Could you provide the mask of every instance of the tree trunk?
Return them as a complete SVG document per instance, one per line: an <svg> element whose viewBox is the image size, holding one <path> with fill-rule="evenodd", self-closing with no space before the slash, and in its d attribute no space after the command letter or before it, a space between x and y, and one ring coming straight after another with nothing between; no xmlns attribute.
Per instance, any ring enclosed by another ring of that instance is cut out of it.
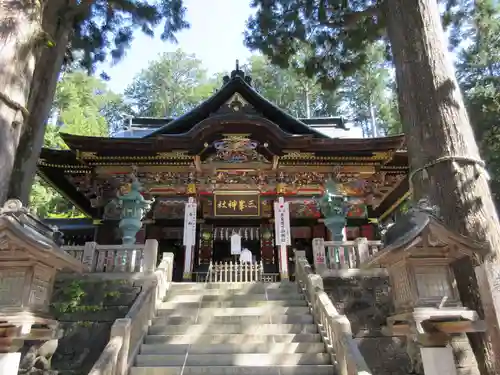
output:
<svg viewBox="0 0 500 375"><path fill-rule="evenodd" d="M14 163L15 154L24 122L28 116L27 105L31 82L33 77L37 55L43 44L43 35L41 31L42 1L32 0L0 0L0 53L0 208L7 197L10 178Z"/></svg>
<svg viewBox="0 0 500 375"><path fill-rule="evenodd" d="M391 43L396 73L400 114L407 142L411 171L416 170L443 157L456 156L480 159L478 148L449 55L436 0L387 0L388 37ZM440 214L450 230L488 244L491 253L486 262L498 262L500 250L500 226L486 176L478 171L473 163L443 161L427 169L427 173L417 172L413 179L413 194L416 201L424 196L440 208ZM496 374L500 373L500 334L496 312L491 305L487 307L486 296L482 290L481 297L490 336L496 356Z"/></svg>
<svg viewBox="0 0 500 375"><path fill-rule="evenodd" d="M68 45L72 25L68 19L60 18L59 14L65 5L65 0L51 0L50 6L45 9L43 20L43 27L52 37L54 46L49 49L44 49L41 54L36 66L28 103L29 117L25 123L16 154L15 163L10 182L8 198L16 198L21 200L23 204L28 205L33 183L36 173L38 160L43 144L47 121L50 113L58 79L64 60L65 53Z"/></svg>

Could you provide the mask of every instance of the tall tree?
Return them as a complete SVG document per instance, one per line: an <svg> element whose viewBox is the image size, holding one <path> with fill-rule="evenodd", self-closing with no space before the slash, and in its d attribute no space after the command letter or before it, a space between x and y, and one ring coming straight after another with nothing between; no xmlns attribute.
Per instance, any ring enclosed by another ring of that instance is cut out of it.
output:
<svg viewBox="0 0 500 375"><path fill-rule="evenodd" d="M210 96L216 87L213 81L209 79L207 72L202 66L202 62L193 55L184 53L179 49L174 52L164 53L151 63L135 77L132 83L125 91L125 96L133 106L136 113L141 116L162 117L177 117L185 113Z"/></svg>
<svg viewBox="0 0 500 375"><path fill-rule="evenodd" d="M366 64L360 67L351 77L347 77L342 84L343 95L350 113L346 116L362 128L364 136L369 137L375 137L397 132L402 129L398 124L397 104L395 100L395 91L393 88L393 76L392 66L387 62L385 45L381 43L373 43L367 50L367 60Z"/></svg>
<svg viewBox="0 0 500 375"><path fill-rule="evenodd" d="M62 80L58 84L53 104L53 112L62 131L73 134L93 136L105 136L109 134L108 123L102 112L103 109L106 109L110 102L116 100L115 94L108 90L105 83L100 79L88 75L82 71L75 71L64 75Z"/></svg>
<svg viewBox="0 0 500 375"><path fill-rule="evenodd" d="M428 197L432 203L440 208L440 214L448 228L457 233L487 244L489 254L484 260L486 265L477 269L486 281L482 295L486 318L491 326L489 333L497 355L492 357L496 363L496 373L500 372L500 297L493 293L494 276L490 269L498 266L500 251L500 225L472 129L449 55L436 0L394 0L326 2L321 0L254 0L258 13L249 21L246 42L250 47L259 49L271 58L274 63L286 66L304 43L314 47L315 53L310 55L306 64L306 72L317 77L326 87L336 83L335 77L350 76L366 63L367 49L371 44L385 38L389 41L395 70L400 114L407 141L414 199ZM496 307L490 304L492 297Z"/></svg>
<svg viewBox="0 0 500 375"><path fill-rule="evenodd" d="M10 196L17 196L27 203L28 195L21 191L24 186L30 186L36 172L36 163L42 144L46 121L49 115L58 77L65 59L77 58L79 64L92 71L95 63L104 62L109 55L114 60L120 59L131 42L136 29L153 36L153 29L163 23L162 39L174 40L173 33L188 26L184 19L185 10L182 0L147 1L115 0L78 1L56 0L33 1L25 0L4 0L0 3L1 15L0 22L9 28L3 28L0 37L7 47L1 50L0 65L4 70L0 72L0 81L3 92L0 107L0 184L0 204L5 200L10 182Z"/></svg>
<svg viewBox="0 0 500 375"><path fill-rule="evenodd" d="M288 112L297 117L306 117L327 116L340 115L339 110L341 106L341 98L336 91L328 90L322 90L320 86L315 80L299 74L295 69L289 68L285 69L272 65L266 57L259 55L251 57L243 68L252 76L254 88L264 97ZM294 61L296 67L300 68L300 58Z"/></svg>
<svg viewBox="0 0 500 375"><path fill-rule="evenodd" d="M26 108L37 57L44 45L44 35L40 31L41 20L43 11L43 2L16 0L18 1L0 0L0 39L1 43L0 52L0 207L7 196L10 175L14 161L17 147L24 123L28 119L29 110Z"/></svg>
<svg viewBox="0 0 500 375"><path fill-rule="evenodd" d="M487 0L477 0L469 11L468 22L462 31L462 37L468 39L469 44L458 53L457 71L460 84L464 91L469 112L482 153L488 164L488 168L492 177L491 185L497 207L500 207L500 128L497 121L500 116L500 6L497 1Z"/></svg>
<svg viewBox="0 0 500 375"><path fill-rule="evenodd" d="M78 135L97 136L106 136L109 132L108 125L109 121L104 110L111 104L116 104L116 95L108 90L104 81L98 78L90 76L81 70L64 74L57 87L52 109L51 123L47 124L44 140L44 147L59 149L68 148L59 135L61 131L67 133ZM42 217L73 217L82 215L76 208L40 178L36 178L30 192L30 205L36 213Z"/></svg>

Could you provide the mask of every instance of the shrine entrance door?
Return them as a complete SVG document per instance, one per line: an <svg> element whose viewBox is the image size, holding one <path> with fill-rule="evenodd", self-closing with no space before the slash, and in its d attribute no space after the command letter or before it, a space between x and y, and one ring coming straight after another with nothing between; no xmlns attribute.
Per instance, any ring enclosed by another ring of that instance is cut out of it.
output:
<svg viewBox="0 0 500 375"><path fill-rule="evenodd" d="M261 259L260 225L256 225L254 226L228 227L226 226L215 226L213 236L214 240L214 244L212 260L215 262L227 262L236 260L238 258L231 255L231 235L235 233L240 235L242 237L241 246L248 249L253 253L254 261L259 262Z"/></svg>

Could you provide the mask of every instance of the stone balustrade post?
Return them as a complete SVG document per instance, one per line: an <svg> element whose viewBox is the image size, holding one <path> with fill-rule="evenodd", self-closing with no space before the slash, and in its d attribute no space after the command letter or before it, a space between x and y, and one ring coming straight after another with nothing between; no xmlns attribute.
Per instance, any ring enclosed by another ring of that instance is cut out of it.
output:
<svg viewBox="0 0 500 375"><path fill-rule="evenodd" d="M325 249L324 238L314 238L312 242L315 271L319 274L323 272L327 269L326 260L326 254Z"/></svg>
<svg viewBox="0 0 500 375"><path fill-rule="evenodd" d="M8 353L0 353L0 374L5 375L17 375L18 373L21 356L21 352L12 352Z"/></svg>
<svg viewBox="0 0 500 375"><path fill-rule="evenodd" d="M308 280L307 285L307 291L310 304L311 302L312 311L315 321L318 321L317 311L315 311L315 306L316 294L318 290L319 290L323 291L324 289L323 280L321 276L317 274L308 274L307 276Z"/></svg>
<svg viewBox="0 0 500 375"><path fill-rule="evenodd" d="M86 242L84 246L82 261L82 263L88 267L89 271L94 271L96 258L96 253L97 243L95 242Z"/></svg>
<svg viewBox="0 0 500 375"><path fill-rule="evenodd" d="M167 280L168 282L172 282L173 274L174 254L172 253L163 253L163 259L165 259L167 267Z"/></svg>
<svg viewBox="0 0 500 375"><path fill-rule="evenodd" d="M156 268L157 257L158 251L158 241L155 239L147 239L145 243L143 251L144 267L143 271L146 275L154 272Z"/></svg>
<svg viewBox="0 0 500 375"><path fill-rule="evenodd" d="M457 375L457 371L453 354L453 349L450 347L422 347L420 349L423 367L425 375Z"/></svg>
<svg viewBox="0 0 500 375"><path fill-rule="evenodd" d="M126 375L128 371L128 358L130 343L131 320L127 318L122 318L120 319L116 319L114 323L111 328L110 336L110 340L114 337L118 336L123 338L122 345L118 355L115 371L115 375Z"/></svg>
<svg viewBox="0 0 500 375"><path fill-rule="evenodd" d="M360 268L363 263L367 261L370 255L369 252L370 251L368 243L368 239L365 237L360 237L355 239L355 244L356 264L356 268Z"/></svg>

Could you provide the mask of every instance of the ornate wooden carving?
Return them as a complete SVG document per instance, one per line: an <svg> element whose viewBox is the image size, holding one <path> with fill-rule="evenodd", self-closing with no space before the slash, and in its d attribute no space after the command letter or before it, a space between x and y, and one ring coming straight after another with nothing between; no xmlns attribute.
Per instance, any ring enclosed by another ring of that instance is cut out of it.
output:
<svg viewBox="0 0 500 375"><path fill-rule="evenodd" d="M291 218L321 218L321 213L319 203L316 199L306 198L291 198L286 200L290 203L290 214Z"/></svg>
<svg viewBox="0 0 500 375"><path fill-rule="evenodd" d="M183 219L184 215L185 205L187 201L187 198L182 197L180 198L160 198L155 201L153 211L153 219Z"/></svg>
<svg viewBox="0 0 500 375"><path fill-rule="evenodd" d="M201 224L200 227L199 245L199 249L198 264L209 264L213 254L213 234L214 230L213 225Z"/></svg>
<svg viewBox="0 0 500 375"><path fill-rule="evenodd" d="M274 264L275 260L274 257L274 229L272 224L261 224L260 230L261 238L261 259L264 264Z"/></svg>
<svg viewBox="0 0 500 375"><path fill-rule="evenodd" d="M273 217L274 213L274 209L273 202L274 204L274 199L270 198L262 198L261 196L261 216L265 218L269 218Z"/></svg>

